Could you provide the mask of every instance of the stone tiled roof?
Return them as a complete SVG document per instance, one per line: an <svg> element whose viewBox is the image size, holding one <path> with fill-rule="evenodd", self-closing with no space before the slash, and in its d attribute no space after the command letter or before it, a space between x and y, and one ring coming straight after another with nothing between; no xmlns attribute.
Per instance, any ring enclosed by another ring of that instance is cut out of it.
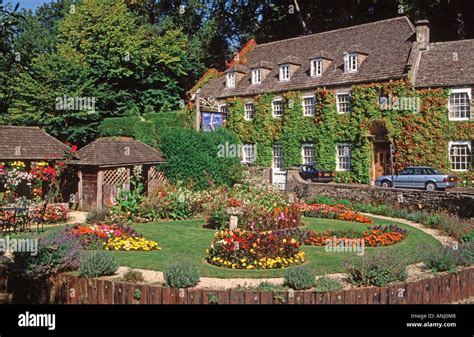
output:
<svg viewBox="0 0 474 337"><path fill-rule="evenodd" d="M286 64L302 65L303 63L303 62L299 57L295 57L295 56L290 55L286 57L278 62L279 65Z"/></svg>
<svg viewBox="0 0 474 337"><path fill-rule="evenodd" d="M418 70L415 75L414 84L417 87L432 87L443 86L466 85L470 85L474 84L474 39L469 40L463 40L447 42L430 43L427 50L422 51L419 63Z"/></svg>
<svg viewBox="0 0 474 337"><path fill-rule="evenodd" d="M80 159L76 164L82 165L107 166L121 166L143 164L155 164L165 162L162 153L141 142L130 137L104 137L96 140L77 151L77 155Z"/></svg>
<svg viewBox="0 0 474 337"><path fill-rule="evenodd" d="M69 152L69 147L63 143L37 127L5 126L0 126L0 161L15 160L51 160L63 158L68 150Z"/></svg>
<svg viewBox="0 0 474 337"><path fill-rule="evenodd" d="M323 86L336 86L390 79L407 77L407 62L415 35L414 25L405 17L398 17L393 19L386 20L325 32L258 45L247 55L247 62L251 67L262 62L270 63L274 66L268 76L262 80L261 84L251 86L251 76L250 71L237 83L235 88L225 88L225 78L220 77L208 82L201 90L201 97L228 97L246 95L253 95L266 92L274 92L318 87ZM361 65L358 72L348 74L343 72L343 61L344 53L353 51L355 45L358 50L368 54L365 60ZM298 68L289 81L283 83L278 81L278 64L290 55L295 58L302 60L302 66ZM334 59L329 69L326 69L322 77L310 78L310 59L322 54L324 50L324 55Z"/></svg>

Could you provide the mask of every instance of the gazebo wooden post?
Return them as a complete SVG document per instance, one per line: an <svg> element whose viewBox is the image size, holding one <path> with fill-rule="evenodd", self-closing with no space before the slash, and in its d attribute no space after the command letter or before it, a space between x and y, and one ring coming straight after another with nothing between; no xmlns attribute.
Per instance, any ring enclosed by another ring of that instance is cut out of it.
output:
<svg viewBox="0 0 474 337"><path fill-rule="evenodd" d="M104 176L103 177L103 172L99 167L97 174L97 208L98 210L102 208L102 201L103 197L102 195Z"/></svg>
<svg viewBox="0 0 474 337"><path fill-rule="evenodd" d="M78 182L78 201L79 209L82 209L83 205L83 184L82 171L80 168L78 171L79 184Z"/></svg>

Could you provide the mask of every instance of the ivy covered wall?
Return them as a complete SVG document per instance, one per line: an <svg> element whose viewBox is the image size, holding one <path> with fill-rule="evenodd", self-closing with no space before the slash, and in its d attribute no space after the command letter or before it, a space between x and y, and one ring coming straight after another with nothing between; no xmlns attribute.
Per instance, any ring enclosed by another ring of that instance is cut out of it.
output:
<svg viewBox="0 0 474 337"><path fill-rule="evenodd" d="M355 85L351 87L352 111L347 114L337 114L335 91L329 90L314 92L316 100L316 112L314 117L303 116L302 102L303 92L289 92L278 95L285 99L285 112L282 118L272 118L272 100L277 96L270 93L250 98L231 98L226 100L229 113L226 127L235 132L243 143L256 144L257 152L256 164L262 166L271 166L272 156L272 145L277 144L282 147L285 167L301 165L301 143L315 144L315 161L324 168L335 170L336 164L336 143L351 143L351 172L336 172L337 181L368 183L370 179L373 150L370 135L374 122L384 125L388 132L388 136L395 148L394 161L395 169L398 170L408 165L428 165L449 171L448 141L472 141L474 137L474 121L449 122L447 104L450 89L414 90L405 80L391 82L359 85ZM381 109L379 102L380 96L390 96L420 98L421 105L419 111ZM244 103L253 101L255 107L254 118L251 122L244 119ZM474 171L456 173L468 186L474 179Z"/></svg>

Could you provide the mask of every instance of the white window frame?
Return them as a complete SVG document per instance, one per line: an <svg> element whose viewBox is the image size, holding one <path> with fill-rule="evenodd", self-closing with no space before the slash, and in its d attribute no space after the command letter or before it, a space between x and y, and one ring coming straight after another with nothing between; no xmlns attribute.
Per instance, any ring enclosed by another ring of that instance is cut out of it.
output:
<svg viewBox="0 0 474 337"><path fill-rule="evenodd" d="M242 163L250 164L248 163L254 163L256 159L255 150L255 144L243 144L242 147ZM249 151L247 154L246 151ZM249 154L251 155L246 155Z"/></svg>
<svg viewBox="0 0 474 337"><path fill-rule="evenodd" d="M289 81L291 77L291 65L289 64L281 64L279 70L279 80L282 81Z"/></svg>
<svg viewBox="0 0 474 337"><path fill-rule="evenodd" d="M272 101L272 117L277 118L281 118L283 117L285 112L284 105L284 100L281 98L277 98ZM279 113L278 115L274 113L278 110L275 110L275 103L279 102L278 103L282 102L281 103L282 108L281 111L281 116Z"/></svg>
<svg viewBox="0 0 474 337"><path fill-rule="evenodd" d="M338 92L340 93L336 93L336 105L338 114L343 114L350 113L352 110L352 105L350 92ZM341 111L340 107L340 103L341 104L346 102L340 102L339 99L342 96L346 96L346 94L349 98L349 102L348 100L349 107L348 111Z"/></svg>
<svg viewBox="0 0 474 337"><path fill-rule="evenodd" d="M472 145L471 141L450 141L448 144L448 154L450 165L450 170L453 171L458 172L462 172L469 171L471 166L473 153L472 152ZM466 169L453 169L453 164L451 156L451 150L452 146L458 146L460 145L466 146L468 147L469 155L465 156L467 157Z"/></svg>
<svg viewBox="0 0 474 337"><path fill-rule="evenodd" d="M284 163L284 159L282 149L280 145L273 145L272 150L272 168L275 170L279 170L279 171L283 170Z"/></svg>
<svg viewBox="0 0 474 337"><path fill-rule="evenodd" d="M472 109L471 110L472 104L472 92L471 88L452 88L450 93L450 97L448 99L448 119L451 121L467 121L471 119ZM464 117L451 117L453 110L452 112L451 105L451 94L460 94L465 92L468 96L469 100L469 109L468 116Z"/></svg>
<svg viewBox="0 0 474 337"><path fill-rule="evenodd" d="M219 104L218 107L219 112L223 115L223 121L226 121L228 118L228 108L227 104Z"/></svg>
<svg viewBox="0 0 474 337"><path fill-rule="evenodd" d="M253 85L257 84L261 84L261 79L262 73L261 68L254 68L256 69L252 69L252 83Z"/></svg>
<svg viewBox="0 0 474 337"><path fill-rule="evenodd" d="M323 60L322 58L318 58L316 59L312 59L311 62L311 77L321 77L323 73Z"/></svg>
<svg viewBox="0 0 474 337"><path fill-rule="evenodd" d="M351 169L351 153L350 144L348 143L340 143L336 144L336 171L350 171ZM346 145L349 149L349 153L347 156L343 154L344 155L339 155L339 147L346 147ZM341 158L345 158L347 157L348 158L347 163L347 167L342 166L347 162L341 161Z"/></svg>
<svg viewBox="0 0 474 337"><path fill-rule="evenodd" d="M246 102L244 105L244 120L250 121L253 120L255 112L255 106L253 102ZM249 107L252 106L252 107L249 111L248 107ZM249 117L250 113L251 111L251 117Z"/></svg>
<svg viewBox="0 0 474 337"><path fill-rule="evenodd" d="M355 53L346 53L344 56L344 72L347 73L354 73L358 71L359 63L359 54Z"/></svg>
<svg viewBox="0 0 474 337"><path fill-rule="evenodd" d="M235 88L236 82L236 76L235 72L228 72L226 76L226 87L229 88Z"/></svg>
<svg viewBox="0 0 474 337"><path fill-rule="evenodd" d="M301 152L302 160L301 159L302 165L314 165L315 163L315 148L314 144L302 144L301 148ZM312 154L311 156L307 156L305 152L308 147L311 152L312 150ZM312 160L307 161L304 159L312 157Z"/></svg>
<svg viewBox="0 0 474 337"><path fill-rule="evenodd" d="M307 95L302 97L302 103L303 115L309 117L313 117L315 116L316 104L316 99L314 95ZM312 99L313 103L312 105L312 109L311 113L308 114L307 111L307 105L305 104L305 100L308 99Z"/></svg>

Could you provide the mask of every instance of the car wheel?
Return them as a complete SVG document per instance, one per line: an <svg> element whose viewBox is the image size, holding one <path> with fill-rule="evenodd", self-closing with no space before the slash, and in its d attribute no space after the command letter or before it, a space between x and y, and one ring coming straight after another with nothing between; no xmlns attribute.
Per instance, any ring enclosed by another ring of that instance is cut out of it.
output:
<svg viewBox="0 0 474 337"><path fill-rule="evenodd" d="M437 186L436 188L436 184L432 182L428 182L425 187L427 191L432 191L436 190Z"/></svg>
<svg viewBox="0 0 474 337"><path fill-rule="evenodd" d="M391 187L391 185L390 181L386 180L384 180L381 184L382 187Z"/></svg>

